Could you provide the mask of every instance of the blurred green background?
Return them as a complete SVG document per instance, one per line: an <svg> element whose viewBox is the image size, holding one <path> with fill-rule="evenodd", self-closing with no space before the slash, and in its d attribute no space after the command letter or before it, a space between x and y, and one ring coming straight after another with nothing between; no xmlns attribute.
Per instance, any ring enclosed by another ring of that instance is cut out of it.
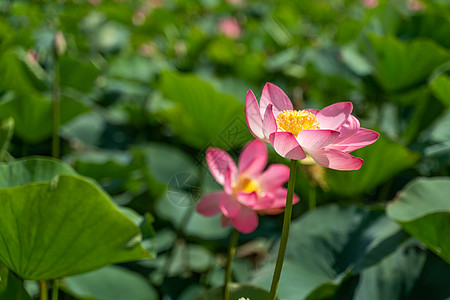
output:
<svg viewBox="0 0 450 300"><path fill-rule="evenodd" d="M272 82L284 90L297 108L321 108L334 102L352 101L361 126L379 131L382 137L375 143L353 154L364 159L362 170L349 172L325 170L317 166L302 166L295 189L302 201L294 207L294 219L279 295L280 299L448 299L450 271L450 178L450 1L382 0L251 1L239 0L106 0L40 1L0 0L0 80L1 158L7 160L35 155L52 156L52 87L57 69L61 100L61 160L73 166L78 174L95 179L115 202L137 218L152 213L156 234L153 245L157 258L107 267L91 273L67 278L62 285L61 299L194 299L206 290L221 285L230 228L221 229L219 219L201 217L193 210L200 196L219 187L210 176L204 162L204 153L209 146L225 148L236 160L243 146L252 138L245 123L244 102L247 90L252 89L258 97L265 83ZM250 283L268 289L281 230L282 216L262 216L258 230L249 235L241 235L232 279L239 283ZM67 50L55 60L52 44L58 30L64 35ZM31 296L36 295L36 282L24 283ZM287 162L270 149L270 162ZM9 117L15 121L12 132Z"/></svg>

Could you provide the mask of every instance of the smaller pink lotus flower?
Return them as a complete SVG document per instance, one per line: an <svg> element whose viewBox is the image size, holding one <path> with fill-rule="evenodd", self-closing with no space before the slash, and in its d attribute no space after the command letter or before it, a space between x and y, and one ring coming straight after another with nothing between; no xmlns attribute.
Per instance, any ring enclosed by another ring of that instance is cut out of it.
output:
<svg viewBox="0 0 450 300"><path fill-rule="evenodd" d="M408 0L407 3L406 2L408 8L414 11L421 11L425 9L426 8L424 3L420 1L416 0Z"/></svg>
<svg viewBox="0 0 450 300"><path fill-rule="evenodd" d="M242 31L241 27L237 19L231 17L228 17L221 19L218 26L221 33L228 37L232 39L237 39L241 37Z"/></svg>
<svg viewBox="0 0 450 300"><path fill-rule="evenodd" d="M227 0L225 1L231 4L240 4L244 1L242 0Z"/></svg>
<svg viewBox="0 0 450 300"><path fill-rule="evenodd" d="M278 214L283 212L286 204L287 190L281 186L289 180L289 169L286 165L276 164L271 165L264 171L268 158L267 149L264 143L256 140L247 145L243 150L239 158L238 167L226 152L217 148L209 148L205 156L211 173L217 182L224 186L224 191L218 191L207 194L198 202L197 212L205 216L212 216L222 213L222 226L232 225L239 231L243 233L253 232L258 227L258 214ZM299 201L298 196L294 195L294 204Z"/></svg>
<svg viewBox="0 0 450 300"><path fill-rule="evenodd" d="M379 4L378 0L363 0L363 5L367 8L375 8Z"/></svg>
<svg viewBox="0 0 450 300"><path fill-rule="evenodd" d="M362 165L362 159L352 156L349 152L371 144L378 139L379 134L374 131L360 127L359 121L351 114L353 107L352 102L344 102L336 103L319 110L312 109L294 110L291 101L281 89L268 82L263 89L259 105L251 89L247 92L245 107L245 112L247 124L252 134L259 140L270 143L278 154L289 159L300 160L306 158L305 151L319 164L325 167L338 170L358 170Z"/></svg>

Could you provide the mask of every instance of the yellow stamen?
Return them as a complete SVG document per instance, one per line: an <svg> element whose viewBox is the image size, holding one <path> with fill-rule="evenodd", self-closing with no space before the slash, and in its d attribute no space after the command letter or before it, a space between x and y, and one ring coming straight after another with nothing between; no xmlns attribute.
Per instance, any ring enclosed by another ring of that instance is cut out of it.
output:
<svg viewBox="0 0 450 300"><path fill-rule="evenodd" d="M320 129L318 120L316 119L315 115L307 111L303 110L283 110L285 111L280 111L276 117L276 121L278 126L282 131L289 132L293 133L296 138L300 132L304 130L315 130Z"/></svg>
<svg viewBox="0 0 450 300"><path fill-rule="evenodd" d="M252 179L245 177L240 177L237 184L235 188L235 191L239 192L240 191L244 191L247 193L258 192L260 187L258 182Z"/></svg>

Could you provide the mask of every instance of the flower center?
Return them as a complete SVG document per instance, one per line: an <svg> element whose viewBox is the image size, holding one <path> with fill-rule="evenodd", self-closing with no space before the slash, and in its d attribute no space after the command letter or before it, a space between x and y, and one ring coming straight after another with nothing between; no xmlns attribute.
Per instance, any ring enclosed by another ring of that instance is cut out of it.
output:
<svg viewBox="0 0 450 300"><path fill-rule="evenodd" d="M307 111L303 110L283 110L285 111L280 111L276 117L276 121L278 126L280 130L287 132L291 132L296 138L300 132L304 130L315 130L320 129L318 120L316 119L315 115Z"/></svg>
<svg viewBox="0 0 450 300"><path fill-rule="evenodd" d="M240 177L237 184L235 188L235 191L240 192L238 191L243 191L247 193L258 192L260 188L259 183L256 181L252 179L245 177Z"/></svg>

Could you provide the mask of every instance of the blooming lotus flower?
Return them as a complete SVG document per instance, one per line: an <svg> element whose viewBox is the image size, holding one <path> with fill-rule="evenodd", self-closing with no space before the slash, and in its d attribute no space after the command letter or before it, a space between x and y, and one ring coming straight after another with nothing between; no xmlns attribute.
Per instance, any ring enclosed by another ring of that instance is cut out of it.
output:
<svg viewBox="0 0 450 300"><path fill-rule="evenodd" d="M378 0L363 0L363 5L368 8L373 8L379 5Z"/></svg>
<svg viewBox="0 0 450 300"><path fill-rule="evenodd" d="M222 213L222 226L227 226L231 224L239 231L243 233L249 233L254 231L258 224L258 214L277 214L283 212L286 202L287 190L281 186L289 179L289 169L286 165L276 164L270 165L264 172L267 162L268 156L265 144L256 140L246 145L239 158L238 167L226 152L217 148L208 148L206 155L206 160L211 173L217 182L224 186L224 191L218 191L207 194L198 202L197 212L205 216L212 216ZM300 199L294 194L294 204Z"/></svg>
<svg viewBox="0 0 450 300"><path fill-rule="evenodd" d="M237 19L230 17L226 17L222 19L221 19L218 25L218 27L221 33L228 37L232 39L238 39L241 37L242 33L242 29Z"/></svg>
<svg viewBox="0 0 450 300"><path fill-rule="evenodd" d="M300 160L306 158L305 151L319 164L325 167L338 170L357 170L362 166L363 160L348 154L352 151L371 144L377 140L379 134L374 131L360 127L359 121L351 114L353 107L352 102L341 102L330 105L320 110L312 109L294 110L291 101L281 89L268 82L263 89L259 105L251 89L247 92L245 107L245 112L247 124L251 132L257 139L271 144L277 153L289 159Z"/></svg>

